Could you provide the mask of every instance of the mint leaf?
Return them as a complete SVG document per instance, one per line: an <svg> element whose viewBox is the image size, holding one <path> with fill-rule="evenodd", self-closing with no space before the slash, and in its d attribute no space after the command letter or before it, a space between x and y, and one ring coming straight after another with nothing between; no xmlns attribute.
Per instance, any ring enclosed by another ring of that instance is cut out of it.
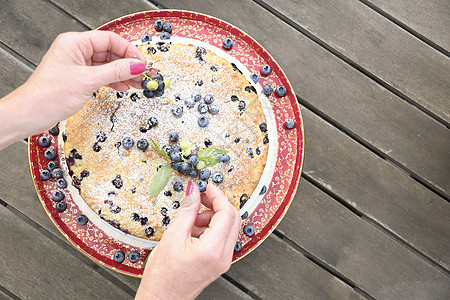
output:
<svg viewBox="0 0 450 300"><path fill-rule="evenodd" d="M157 151L168 159L170 160L170 158L167 153L163 150L161 150L154 140L150 137L150 139L152 142Z"/></svg>
<svg viewBox="0 0 450 300"><path fill-rule="evenodd" d="M219 156L228 152L228 150L213 147L209 147L198 151L198 156L199 160L204 162L206 167L211 167L218 163Z"/></svg>
<svg viewBox="0 0 450 300"><path fill-rule="evenodd" d="M162 167L161 167L156 174L153 179L150 185L150 189L149 194L150 192L150 198L152 198L159 194L161 191L166 185L170 179L172 174L172 171L170 165L166 165Z"/></svg>

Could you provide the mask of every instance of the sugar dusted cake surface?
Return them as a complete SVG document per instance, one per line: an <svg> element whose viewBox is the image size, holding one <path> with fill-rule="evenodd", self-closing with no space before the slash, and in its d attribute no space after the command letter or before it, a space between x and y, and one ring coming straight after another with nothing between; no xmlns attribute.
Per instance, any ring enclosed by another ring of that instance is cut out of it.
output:
<svg viewBox="0 0 450 300"><path fill-rule="evenodd" d="M187 141L192 149L199 150L211 147L227 150L230 157L229 163L218 163L209 168L212 174L219 172L224 176L223 182L218 185L237 209L247 200L256 188L266 163L268 148L267 124L256 90L234 65L209 50L194 45L158 42L139 45L149 67L155 68L164 78L170 80L170 85L161 97L146 98L140 88L121 93L107 87L99 89L93 98L81 111L66 121L64 150L74 185L79 188L81 196L91 209L113 226L132 235L158 241L175 216L189 181L200 182L199 178L173 171L169 182L157 196L150 198L150 185L159 168L171 162L156 150L149 138L154 140L159 147L176 144L169 141L169 134L177 131L180 141ZM204 102L203 97L208 94L214 95L214 104L219 104L220 110L218 114L206 113L210 124L205 127L199 127L198 118L202 115L198 110L198 104ZM192 92L199 92L203 98L192 108L186 107L185 100L191 98ZM136 142L144 137L149 143L148 149L144 152L136 147ZM131 137L135 143L129 150L123 147L122 142L125 137ZM171 111L177 106L183 107L183 114L178 118ZM183 191L175 191L173 185L177 180L183 184ZM148 126L151 117L157 118L158 126ZM207 184L213 184L210 178Z"/></svg>

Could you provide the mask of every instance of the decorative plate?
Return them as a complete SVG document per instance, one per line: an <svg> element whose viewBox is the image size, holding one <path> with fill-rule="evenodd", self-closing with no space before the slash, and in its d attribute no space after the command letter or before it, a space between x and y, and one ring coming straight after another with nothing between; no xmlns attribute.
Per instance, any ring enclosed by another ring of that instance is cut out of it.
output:
<svg viewBox="0 0 450 300"><path fill-rule="evenodd" d="M173 24L172 36L194 39L221 49L224 38L232 38L234 42L233 48L226 52L251 72L259 73L262 66L267 63L273 71L267 76L261 76L259 81L262 85L268 83L273 86L284 85L287 89L286 95L280 98L273 92L268 98L272 123L276 144L272 149L270 170L258 187L263 186L263 190L258 198L251 206L245 205L241 210L242 221L239 236L240 250L234 252L233 263L252 251L266 239L279 223L289 208L297 189L300 178L304 153L304 131L300 109L293 89L286 76L280 67L265 49L246 33L232 25L217 18L194 12L179 10L155 10L128 15L112 21L98 28L115 32L130 41L137 41L144 34L158 37L160 33L154 29L154 22L159 19ZM64 154L59 150L62 144L61 135L48 133L45 133L28 138L30 168L37 193L43 206L49 217L62 234L80 251L99 264L125 274L137 277L142 277L144 262L156 242L150 243L123 233L104 222L89 222L82 226L76 220L80 213L95 218L96 214L78 200L67 174L65 176L69 185L65 188L57 187L55 179L41 180L41 171L48 169L49 160L43 155L47 149L55 149L57 153L55 160L61 167L65 165ZM40 147L38 140L41 136L47 136L52 144L47 148ZM60 202L55 202L52 197L53 191L62 191L66 197ZM120 264L114 260L114 254L121 250L126 256ZM243 230L246 225L253 225L255 231L252 236L246 235ZM284 122L289 119L295 120L294 129L287 129ZM61 211L56 208L56 203L65 203L65 209Z"/></svg>

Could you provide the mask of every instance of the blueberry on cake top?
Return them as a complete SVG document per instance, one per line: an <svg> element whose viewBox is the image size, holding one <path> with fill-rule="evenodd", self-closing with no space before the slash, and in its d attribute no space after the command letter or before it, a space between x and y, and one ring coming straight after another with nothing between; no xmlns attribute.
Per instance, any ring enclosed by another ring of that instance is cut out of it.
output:
<svg viewBox="0 0 450 300"><path fill-rule="evenodd" d="M112 226L132 235L153 240L160 240L164 231L175 217L189 180L195 181L203 192L208 184L217 184L237 209L244 204L242 199L253 193L259 181L266 163L268 148L268 140L266 120L256 90L236 66L209 49L187 43L176 43L171 40L151 40L138 46L147 60L147 70L144 74L142 89L132 89L122 93L108 87L100 88L86 106L78 113L66 121L64 151L74 186L78 188L81 196L91 209ZM155 192L154 176L158 176L159 185Z"/></svg>

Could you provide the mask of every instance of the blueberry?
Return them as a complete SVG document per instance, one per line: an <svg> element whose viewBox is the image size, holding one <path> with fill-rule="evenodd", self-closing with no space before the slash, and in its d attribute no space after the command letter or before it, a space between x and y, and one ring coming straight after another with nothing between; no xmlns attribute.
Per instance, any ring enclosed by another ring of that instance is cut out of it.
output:
<svg viewBox="0 0 450 300"><path fill-rule="evenodd" d="M161 80L157 82L158 84L157 91L160 91L164 89L165 87L164 81Z"/></svg>
<svg viewBox="0 0 450 300"><path fill-rule="evenodd" d="M143 126L142 126L139 128L140 132L145 133L148 131L147 127Z"/></svg>
<svg viewBox="0 0 450 300"><path fill-rule="evenodd" d="M208 94L204 96L204 102L209 105L210 104L214 101L214 96L210 94Z"/></svg>
<svg viewBox="0 0 450 300"><path fill-rule="evenodd" d="M63 170L59 168L55 168L52 172L52 177L56 178L56 179L64 177L63 176Z"/></svg>
<svg viewBox="0 0 450 300"><path fill-rule="evenodd" d="M226 49L230 49L232 48L234 43L232 39L230 38L225 38L223 41L223 47Z"/></svg>
<svg viewBox="0 0 450 300"><path fill-rule="evenodd" d="M180 162L181 158L181 157L180 153L179 153L172 151L169 156L170 156L171 161L175 163L176 163Z"/></svg>
<svg viewBox="0 0 450 300"><path fill-rule="evenodd" d="M130 100L134 102L135 102L141 98L136 94L138 93L132 93L130 96Z"/></svg>
<svg viewBox="0 0 450 300"><path fill-rule="evenodd" d="M196 150L191 150L191 154L189 155L194 156L198 156L198 151Z"/></svg>
<svg viewBox="0 0 450 300"><path fill-rule="evenodd" d="M112 184L118 189L119 189L123 186L123 182L120 175L116 175L116 177L112 180Z"/></svg>
<svg viewBox="0 0 450 300"><path fill-rule="evenodd" d="M154 91L144 90L143 95L147 98L151 98L155 97L155 93Z"/></svg>
<svg viewBox="0 0 450 300"><path fill-rule="evenodd" d="M164 29L163 28L164 23L163 21L159 19L160 20L155 21L154 25L155 29L159 31Z"/></svg>
<svg viewBox="0 0 450 300"><path fill-rule="evenodd" d="M259 127L262 133L263 131L263 133L267 132L267 124L264 122L263 122L259 124Z"/></svg>
<svg viewBox="0 0 450 300"><path fill-rule="evenodd" d="M122 140L122 144L125 149L130 149L134 144L134 140L130 137L126 137Z"/></svg>
<svg viewBox="0 0 450 300"><path fill-rule="evenodd" d="M177 181L173 183L173 189L178 192L183 190L183 184L179 181Z"/></svg>
<svg viewBox="0 0 450 300"><path fill-rule="evenodd" d="M185 105L189 108L191 108L195 106L195 100L191 98L186 98L185 101Z"/></svg>
<svg viewBox="0 0 450 300"><path fill-rule="evenodd" d="M167 144L163 146L162 149L167 155L171 155L170 154L172 151L172 146L168 144Z"/></svg>
<svg viewBox="0 0 450 300"><path fill-rule="evenodd" d="M150 35L149 34L145 34L141 37L141 41L144 43L151 41L152 41L152 39Z"/></svg>
<svg viewBox="0 0 450 300"><path fill-rule="evenodd" d="M230 157L226 152L225 154L221 154L219 157L219 162L226 164L227 163L230 161Z"/></svg>
<svg viewBox="0 0 450 300"><path fill-rule="evenodd" d="M281 97L285 95L286 95L287 90L286 89L283 85L278 85L275 90L277 95Z"/></svg>
<svg viewBox="0 0 450 300"><path fill-rule="evenodd" d="M66 203L61 201L62 202L58 202L55 207L59 212L61 212L65 211L67 207Z"/></svg>
<svg viewBox="0 0 450 300"><path fill-rule="evenodd" d="M42 147L46 148L50 146L50 140L49 138L45 136L41 136L38 141L39 145Z"/></svg>
<svg viewBox="0 0 450 300"><path fill-rule="evenodd" d="M248 218L248 211L246 211L241 217L242 220L244 220Z"/></svg>
<svg viewBox="0 0 450 300"><path fill-rule="evenodd" d="M208 112L208 105L204 103L200 103L198 106L198 111L202 114L204 114Z"/></svg>
<svg viewBox="0 0 450 300"><path fill-rule="evenodd" d="M177 143L173 145L171 153L172 152L178 153L181 152L181 148L180 143Z"/></svg>
<svg viewBox="0 0 450 300"><path fill-rule="evenodd" d="M213 144L210 139L206 137L204 140L204 143L206 147L209 147Z"/></svg>
<svg viewBox="0 0 450 300"><path fill-rule="evenodd" d="M199 160L200 159L196 156L191 156L189 160L189 162L192 166L196 166L198 164Z"/></svg>
<svg viewBox="0 0 450 300"><path fill-rule="evenodd" d="M63 200L65 198L65 194L62 191L56 190L52 192L52 199L56 202Z"/></svg>
<svg viewBox="0 0 450 300"><path fill-rule="evenodd" d="M208 106L209 111L211 114L215 114L219 113L220 109L220 106L218 104L214 103Z"/></svg>
<svg viewBox="0 0 450 300"><path fill-rule="evenodd" d="M132 213L131 216L130 216L133 221L139 221L140 219L140 217L138 213Z"/></svg>
<svg viewBox="0 0 450 300"><path fill-rule="evenodd" d="M97 144L99 143L97 142L95 142L93 146L93 151L95 152L99 152L101 150L101 146Z"/></svg>
<svg viewBox="0 0 450 300"><path fill-rule="evenodd" d="M160 38L161 40L165 40L170 39L171 36L170 33L166 32L162 32L164 33L161 33Z"/></svg>
<svg viewBox="0 0 450 300"><path fill-rule="evenodd" d="M178 170L178 171L183 174L187 174L188 173L190 168L188 163L184 162L182 163L181 164Z"/></svg>
<svg viewBox="0 0 450 300"><path fill-rule="evenodd" d="M80 225L85 225L88 221L88 219L86 215L82 214L80 214L76 219L77 223Z"/></svg>
<svg viewBox="0 0 450 300"><path fill-rule="evenodd" d="M114 253L114 261L116 261L118 263L122 263L124 261L125 257L125 256L124 252L119 250Z"/></svg>
<svg viewBox="0 0 450 300"><path fill-rule="evenodd" d="M59 129L57 124L56 126L55 126L49 130L49 133L54 136L57 136L59 133Z"/></svg>
<svg viewBox="0 0 450 300"><path fill-rule="evenodd" d="M172 209L177 209L181 206L179 201L174 201L172 207L174 208Z"/></svg>
<svg viewBox="0 0 450 300"><path fill-rule="evenodd" d="M160 97L164 94L164 90L157 90L154 92L154 96L156 97Z"/></svg>
<svg viewBox="0 0 450 300"><path fill-rule="evenodd" d="M243 112L245 110L246 106L246 102L242 100L240 100L238 106L239 111Z"/></svg>
<svg viewBox="0 0 450 300"><path fill-rule="evenodd" d="M146 217L141 217L140 219L140 223L143 227L144 226L148 223L148 218Z"/></svg>
<svg viewBox="0 0 450 300"><path fill-rule="evenodd" d="M135 251L130 251L130 253L128 253L128 259L132 262L137 262L141 256L140 257L139 252Z"/></svg>
<svg viewBox="0 0 450 300"><path fill-rule="evenodd" d="M206 191L207 183L206 181L199 181L198 184L199 190L200 192L204 192Z"/></svg>
<svg viewBox="0 0 450 300"><path fill-rule="evenodd" d="M107 136L105 132L101 131L99 131L96 136L97 141L100 142L105 142L107 138Z"/></svg>
<svg viewBox="0 0 450 300"><path fill-rule="evenodd" d="M156 117L150 117L148 121L149 125L153 126L152 127L152 128L157 126L158 124L158 119L157 121Z"/></svg>
<svg viewBox="0 0 450 300"><path fill-rule="evenodd" d="M192 91L191 98L196 102L200 101L202 97L200 92L196 91L194 91L193 93Z"/></svg>
<svg viewBox="0 0 450 300"><path fill-rule="evenodd" d="M170 141L175 143L178 142L179 138L179 136L177 132L172 132L171 134L170 132L169 139Z"/></svg>
<svg viewBox="0 0 450 300"><path fill-rule="evenodd" d="M285 121L285 125L287 129L293 129L295 126L295 121L291 119L289 119Z"/></svg>
<svg viewBox="0 0 450 300"><path fill-rule="evenodd" d="M167 22L163 24L163 30L166 32L171 33L172 31L172 24L168 22Z"/></svg>
<svg viewBox="0 0 450 300"><path fill-rule="evenodd" d="M223 182L224 177L222 173L218 172L212 175L212 180L213 182L218 184Z"/></svg>
<svg viewBox="0 0 450 300"><path fill-rule="evenodd" d="M198 118L198 124L200 127L204 127L208 126L209 122L209 120L207 116L203 115Z"/></svg>
<svg viewBox="0 0 450 300"><path fill-rule="evenodd" d="M116 205L114 205L110 207L110 208L111 213L118 214L116 213L120 213L121 209L122 208Z"/></svg>
<svg viewBox="0 0 450 300"><path fill-rule="evenodd" d="M252 73L250 76L251 80L255 83L257 83L259 80L259 75L255 73Z"/></svg>
<svg viewBox="0 0 450 300"><path fill-rule="evenodd" d="M240 241L236 242L234 249L234 252L238 252L241 251L242 247L241 243L239 242Z"/></svg>
<svg viewBox="0 0 450 300"><path fill-rule="evenodd" d="M56 168L58 168L58 163L55 161L50 161L47 166L49 171L53 171Z"/></svg>
<svg viewBox="0 0 450 300"><path fill-rule="evenodd" d="M263 90L264 94L268 95L272 94L273 90L273 88L270 84L266 84L263 86Z"/></svg>
<svg viewBox="0 0 450 300"><path fill-rule="evenodd" d="M63 178L59 178L58 180L57 178L56 184L59 188L63 189L67 188L67 181Z"/></svg>
<svg viewBox="0 0 450 300"><path fill-rule="evenodd" d="M267 191L267 187L264 185L261 190L259 194L262 195L266 193Z"/></svg>
<svg viewBox="0 0 450 300"><path fill-rule="evenodd" d="M266 76L270 74L271 70L271 67L270 66L266 64L267 65L263 65L261 69L261 73L264 75L266 75Z"/></svg>
<svg viewBox="0 0 450 300"><path fill-rule="evenodd" d="M165 216L162 221L162 224L165 226L169 225L170 221L170 217L169 216Z"/></svg>
<svg viewBox="0 0 450 300"><path fill-rule="evenodd" d="M42 170L40 173L40 178L43 180L49 180L51 177L51 172L47 170Z"/></svg>
<svg viewBox="0 0 450 300"><path fill-rule="evenodd" d="M147 227L144 232L146 233L144 234L148 237L152 237L154 234L154 229L151 227Z"/></svg>
<svg viewBox="0 0 450 300"><path fill-rule="evenodd" d="M193 177L197 177L198 175L198 171L195 167L191 167L188 173L189 176Z"/></svg>
<svg viewBox="0 0 450 300"><path fill-rule="evenodd" d="M210 170L205 168L201 170L199 176L200 180L205 181L206 181L210 178L211 174L211 171Z"/></svg>
<svg viewBox="0 0 450 300"><path fill-rule="evenodd" d="M142 81L141 84L141 88L145 91L149 90L147 86L147 84L150 80L151 79L146 79Z"/></svg>
<svg viewBox="0 0 450 300"><path fill-rule="evenodd" d="M143 139L138 140L137 144L137 148L143 151L147 150L147 149L149 145L148 141L146 139L142 138Z"/></svg>
<svg viewBox="0 0 450 300"><path fill-rule="evenodd" d="M171 167L173 170L177 170L176 171L180 168L181 164L180 162L173 162L171 163Z"/></svg>
<svg viewBox="0 0 450 300"><path fill-rule="evenodd" d="M247 225L243 228L245 229L243 230L246 235L250 237L254 235L255 231L253 225Z"/></svg>
<svg viewBox="0 0 450 300"><path fill-rule="evenodd" d="M183 113L183 107L178 105L177 105L172 108L172 114L176 117L180 117Z"/></svg>

